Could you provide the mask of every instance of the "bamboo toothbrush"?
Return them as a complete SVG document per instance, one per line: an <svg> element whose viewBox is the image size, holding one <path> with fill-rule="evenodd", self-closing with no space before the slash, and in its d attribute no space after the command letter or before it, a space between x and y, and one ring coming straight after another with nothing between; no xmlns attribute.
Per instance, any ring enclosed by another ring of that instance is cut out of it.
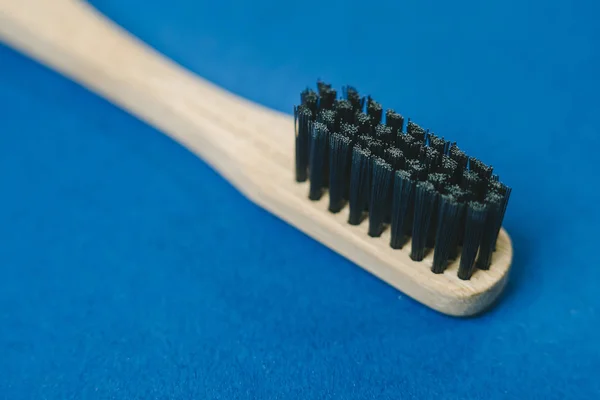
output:
<svg viewBox="0 0 600 400"><path fill-rule="evenodd" d="M312 200L308 198L311 182L298 182L296 178L295 122L293 117L265 108L229 93L192 74L152 49L104 17L89 5L78 0L0 0L0 40L45 65L65 75L159 129L202 158L251 200L416 300L443 313L456 316L474 315L487 309L500 295L507 281L512 258L511 240L504 229L500 229L490 268L469 273L467 279L458 278L459 260L452 261L441 273L432 273L433 253L428 253L420 263L411 258L409 244L398 250L390 246L390 229L369 236L369 223L349 224L349 208L345 207L334 214L328 210L329 203L325 195Z"/></svg>

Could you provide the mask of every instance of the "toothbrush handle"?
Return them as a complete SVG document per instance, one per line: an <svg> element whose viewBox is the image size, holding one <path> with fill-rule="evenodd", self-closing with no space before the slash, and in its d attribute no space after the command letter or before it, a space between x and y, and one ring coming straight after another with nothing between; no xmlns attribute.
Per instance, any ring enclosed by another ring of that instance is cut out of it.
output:
<svg viewBox="0 0 600 400"><path fill-rule="evenodd" d="M166 133L208 162L234 184L244 185L253 178L247 173L260 166L266 167L264 158L276 159L292 172L292 161L285 154L293 154L293 125L288 117L269 110L233 95L194 75L157 52L103 16L87 3L76 0L0 0L0 40L45 65L61 73Z"/></svg>
<svg viewBox="0 0 600 400"><path fill-rule="evenodd" d="M192 74L147 46L104 17L87 4L76 0L0 0L0 40L88 88L159 129L198 155L254 202L423 304L450 315L473 315L489 307L501 293L506 283L512 258L512 248L509 236L501 229L492 269L476 274L470 281L462 281L456 276L457 262L442 274L433 274L427 266L411 261L407 250L397 251L389 246L389 230L376 240L368 236L364 224L358 226L348 225L348 209L334 215L328 211L326 195L319 201L309 201L307 183L300 184L294 181L294 118L264 108L226 92Z"/></svg>

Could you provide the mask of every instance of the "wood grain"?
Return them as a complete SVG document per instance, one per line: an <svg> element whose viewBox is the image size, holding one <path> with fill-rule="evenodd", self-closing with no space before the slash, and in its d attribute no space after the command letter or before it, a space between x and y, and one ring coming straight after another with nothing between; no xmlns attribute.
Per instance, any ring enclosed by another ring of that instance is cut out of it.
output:
<svg viewBox="0 0 600 400"><path fill-rule="evenodd" d="M308 184L297 184L294 179L294 126L292 117L263 107L236 96L194 75L152 49L111 22L85 3L74 0L0 0L0 40L70 78L157 128L202 158L251 200L416 300L440 312L457 316L473 315L485 311L496 299L506 284L512 259L512 247L508 234L502 229L490 271L477 271L468 282L456 278L458 262L453 262L444 273L437 275L430 272L432 253L422 262L413 262L408 255L410 245L399 251L389 247L389 230L380 239L367 236L367 222L355 227L347 224L348 209L334 215L328 212L326 196L319 202L308 201Z"/></svg>

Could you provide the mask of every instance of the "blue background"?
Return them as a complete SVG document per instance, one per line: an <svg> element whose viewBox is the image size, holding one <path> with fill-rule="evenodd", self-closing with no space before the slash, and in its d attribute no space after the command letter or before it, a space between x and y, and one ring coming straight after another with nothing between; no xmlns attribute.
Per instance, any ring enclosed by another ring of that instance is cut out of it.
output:
<svg viewBox="0 0 600 400"><path fill-rule="evenodd" d="M598 2L565 0L481 2L407 1L360 2L200 1L97 0L93 3L110 17L173 59L226 89L288 113L302 88L321 77L338 87L350 83L490 163L514 191L504 224L515 242L514 272L503 300L491 312L470 320L445 317L418 304L249 202L198 159L166 137L72 83L2 46L0 51L0 398L13 399L252 399L257 398L430 399L591 399L600 397L600 302L598 294L600 263L595 255L600 221L597 156L600 147L598 71L600 67Z"/></svg>

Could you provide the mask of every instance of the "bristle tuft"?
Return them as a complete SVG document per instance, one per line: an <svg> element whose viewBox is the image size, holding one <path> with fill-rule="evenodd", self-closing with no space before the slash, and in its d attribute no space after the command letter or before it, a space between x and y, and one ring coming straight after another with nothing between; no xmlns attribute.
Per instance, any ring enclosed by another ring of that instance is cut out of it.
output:
<svg viewBox="0 0 600 400"><path fill-rule="evenodd" d="M354 109L354 112L362 112L364 108L364 99L360 96L358 92L354 87L350 86L346 86L342 88L343 97L351 103Z"/></svg>
<svg viewBox="0 0 600 400"><path fill-rule="evenodd" d="M336 113L338 127L345 123L350 124L354 122L354 113L352 105L348 100L343 99L335 101L334 109Z"/></svg>
<svg viewBox="0 0 600 400"><path fill-rule="evenodd" d="M332 89L325 92L321 94L321 96L319 106L321 110L326 109L333 109L337 95L336 91Z"/></svg>
<svg viewBox="0 0 600 400"><path fill-rule="evenodd" d="M392 109L388 109L386 112L386 125L390 127L394 133L397 132L402 132L404 128L404 119L402 115L398 113L397 113Z"/></svg>
<svg viewBox="0 0 600 400"><path fill-rule="evenodd" d="M482 270L486 270L490 267L498 230L502 223L501 218L503 196L491 190L486 196L485 200L488 210L484 227L478 256L476 266Z"/></svg>
<svg viewBox="0 0 600 400"><path fill-rule="evenodd" d="M424 181L427 177L427 172L426 168L420 161L416 160L408 160L407 162L407 166L408 170L411 174L411 179L415 180L416 181Z"/></svg>
<svg viewBox="0 0 600 400"><path fill-rule="evenodd" d="M349 224L353 225L357 225L361 223L364 216L364 212L367 207L371 182L371 160L372 156L370 150L359 145L355 145L352 152L351 171L349 197Z"/></svg>
<svg viewBox="0 0 600 400"><path fill-rule="evenodd" d="M456 144L452 144L449 150L449 154L450 158L457 162L459 170L463 170L466 168L467 164L468 158L465 153L456 146Z"/></svg>
<svg viewBox="0 0 600 400"><path fill-rule="evenodd" d="M449 177L447 174L441 173L432 173L428 175L427 180L432 183L434 187L439 193L443 193L445 190L449 181Z"/></svg>
<svg viewBox="0 0 600 400"><path fill-rule="evenodd" d="M479 176L476 172L472 171L464 171L461 182L461 188L472 194L471 200L476 201L482 201L483 199L485 188L485 183Z"/></svg>
<svg viewBox="0 0 600 400"><path fill-rule="evenodd" d="M301 94L301 104L307 106L311 111L313 116L317 116L318 108L319 98L316 92L311 89L307 88Z"/></svg>
<svg viewBox="0 0 600 400"><path fill-rule="evenodd" d="M328 142L329 132L326 126L321 123L317 122L312 125L312 133L310 154L309 171L310 188L309 193L309 199L314 200L319 200L323 193L323 189L325 185L325 171L327 155Z"/></svg>
<svg viewBox="0 0 600 400"><path fill-rule="evenodd" d="M319 112L317 116L317 122L323 123L323 124L327 126L328 130L331 132L338 131L336 124L336 115L335 111L327 109L324 109Z"/></svg>
<svg viewBox="0 0 600 400"><path fill-rule="evenodd" d="M374 125L380 124L382 120L383 110L381 104L375 101L371 98L369 96L367 103L367 113L371 118L372 121Z"/></svg>
<svg viewBox="0 0 600 400"><path fill-rule="evenodd" d="M464 206L451 194L445 194L440 196L440 202L438 210L437 229L435 241L433 264L431 269L435 274L443 273L451 256L452 246L455 245L454 240L456 230L460 221L461 209Z"/></svg>
<svg viewBox="0 0 600 400"><path fill-rule="evenodd" d="M391 220L391 237L390 246L395 249L401 249L405 242L405 234L408 230L408 218L413 202L415 182L411 178L411 174L404 170L395 171L394 180Z"/></svg>
<svg viewBox="0 0 600 400"><path fill-rule="evenodd" d="M401 169L405 167L405 159L402 151L395 147L389 147L384 150L384 154L383 157L392 167L395 170Z"/></svg>
<svg viewBox="0 0 600 400"><path fill-rule="evenodd" d="M412 136L407 134L400 134L396 136L397 141L397 145L403 152L407 158L413 159L419 156L422 145L419 141Z"/></svg>
<svg viewBox="0 0 600 400"><path fill-rule="evenodd" d="M318 90L320 99L319 104L319 110L329 109L333 109L337 94L336 90L332 89L332 85L319 80L317 83Z"/></svg>
<svg viewBox="0 0 600 400"><path fill-rule="evenodd" d="M332 89L332 85L323 81L320 79L318 79L317 82L317 89L320 95L321 95L325 92Z"/></svg>
<svg viewBox="0 0 600 400"><path fill-rule="evenodd" d="M421 127L413 122L409 120L409 121L407 125L407 133L418 141L419 143L424 144L426 139L426 131Z"/></svg>
<svg viewBox="0 0 600 400"><path fill-rule="evenodd" d="M448 156L443 156L439 171L448 175L450 179L449 183L454 184L459 182L462 175L462 171L458 171L458 163L452 159Z"/></svg>
<svg viewBox="0 0 600 400"><path fill-rule="evenodd" d="M437 199L437 193L433 185L429 182L417 182L415 192L415 202L412 235L412 246L410 256L413 261L421 261L425 256L426 244L432 216L434 211Z"/></svg>
<svg viewBox="0 0 600 400"><path fill-rule="evenodd" d="M366 146L367 146L374 156L381 157L383 157L383 152L385 147L386 147L385 143L381 140L370 136L363 136L364 142Z"/></svg>
<svg viewBox="0 0 600 400"><path fill-rule="evenodd" d="M391 188L393 169L383 158L375 157L373 160L371 190L369 209L369 227L368 234L372 237L379 237L383 230L383 224L389 205L389 192Z"/></svg>
<svg viewBox="0 0 600 400"><path fill-rule="evenodd" d="M348 137L353 141L357 139L359 134L359 130L357 126L352 124L341 124L340 131L341 134Z"/></svg>
<svg viewBox="0 0 600 400"><path fill-rule="evenodd" d="M386 143L391 144L393 143L394 138L392 134L392 130L389 126L381 124L377 124L374 130L374 137Z"/></svg>
<svg viewBox="0 0 600 400"><path fill-rule="evenodd" d="M467 200L469 194L457 185L450 185L446 190L447 194L452 195L460 205L458 212L458 221L456 226L452 237L449 251L449 255L450 259L455 260L458 256L458 246L462 241L464 236L465 220L465 203Z"/></svg>
<svg viewBox="0 0 600 400"><path fill-rule="evenodd" d="M420 152L420 160L425 166L427 173L431 173L438 169L441 164L442 158L442 154L435 149L431 147L421 147Z"/></svg>
<svg viewBox="0 0 600 400"><path fill-rule="evenodd" d="M497 180L489 181L489 191L493 191L498 194L502 196L500 211L500 219L499 223L496 227L496 230L494 243L495 243L499 233L506 211L512 190L508 187L502 183Z"/></svg>
<svg viewBox="0 0 600 400"><path fill-rule="evenodd" d="M467 207L466 218L465 232L458 273L458 277L463 280L467 280L470 279L473 273L475 265L475 259L481 240L487 213L487 208L485 204L478 202L470 202Z"/></svg>
<svg viewBox="0 0 600 400"><path fill-rule="evenodd" d="M486 181L490 179L492 175L493 167L487 165L482 162L478 159L474 158L469 158L469 170L476 172L481 179Z"/></svg>
<svg viewBox="0 0 600 400"><path fill-rule="evenodd" d="M294 108L295 132L295 148L296 182L303 182L307 180L308 176L308 168L310 149L310 141L312 117L312 113L306 105L301 105Z"/></svg>
<svg viewBox="0 0 600 400"><path fill-rule="evenodd" d="M348 179L348 173L350 157L350 138L337 133L332 133L329 138L329 211L336 213L340 211L343 207L345 202L344 198L347 191Z"/></svg>
<svg viewBox="0 0 600 400"><path fill-rule="evenodd" d="M371 118L366 114L361 112L357 112L355 116L355 124L358 126L360 134L372 135L373 131L372 123Z"/></svg>
<svg viewBox="0 0 600 400"><path fill-rule="evenodd" d="M428 136L428 140L429 146L433 148L439 152L440 154L445 155L446 153L447 147L447 143L444 139L437 136L433 134L429 134Z"/></svg>

